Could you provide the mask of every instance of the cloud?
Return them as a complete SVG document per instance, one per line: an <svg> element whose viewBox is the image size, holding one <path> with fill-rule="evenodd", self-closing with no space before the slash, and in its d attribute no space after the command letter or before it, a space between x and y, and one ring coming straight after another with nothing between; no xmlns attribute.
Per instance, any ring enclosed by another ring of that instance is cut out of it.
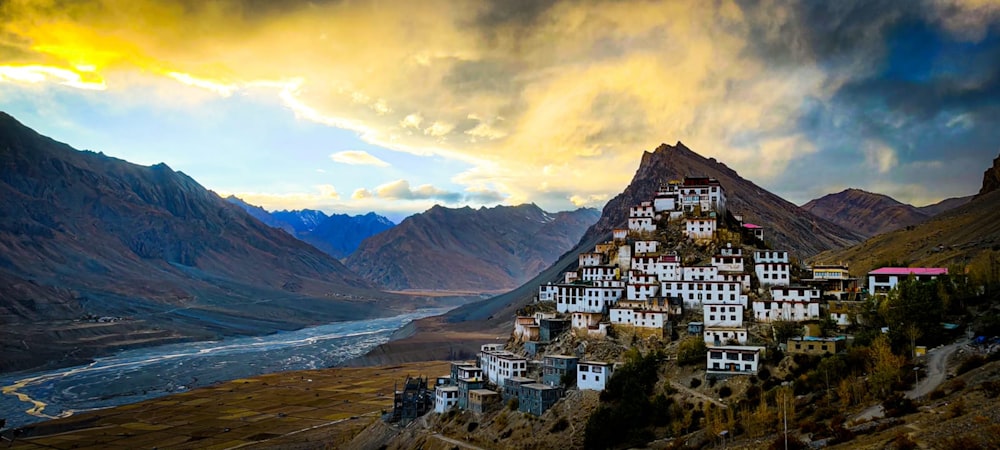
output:
<svg viewBox="0 0 1000 450"><path fill-rule="evenodd" d="M884 174L896 167L899 161L895 150L880 142L869 141L865 143L863 150L867 164L877 169L878 173Z"/></svg>
<svg viewBox="0 0 1000 450"><path fill-rule="evenodd" d="M461 199L461 194L454 192L450 192L433 186L429 184L425 184L412 188L407 180L401 179L378 186L373 191L374 195L379 198L393 200L440 200L445 202L454 203Z"/></svg>
<svg viewBox="0 0 1000 450"><path fill-rule="evenodd" d="M643 150L679 140L706 156L713 156L762 184L805 192L815 186L861 181L861 164L871 164L882 176L898 173L909 159L928 160L935 149L947 148L969 165L992 158L1000 135L1000 81L997 3L986 0L763 2L723 0L584 2L526 0L474 3L389 1L377 9L358 2L238 2L182 2L86 0L48 8L44 2L6 1L0 11L0 83L46 83L124 91L132 88L126 80L153 76L235 99L249 90L270 92L299 118L356 132L367 142L393 150L460 161L469 167L451 179L462 186L451 192L424 185L413 188L394 182L391 198L476 199L476 192L495 191L511 203L545 198L547 209L597 203L620 191L630 180ZM975 184L946 165L927 175L952 191Z"/></svg>
<svg viewBox="0 0 1000 450"><path fill-rule="evenodd" d="M335 187L328 184L314 186L314 191L308 192L274 193L248 192L218 192L223 197L234 195L250 204L260 206L269 210L319 208L341 199Z"/></svg>
<svg viewBox="0 0 1000 450"><path fill-rule="evenodd" d="M365 151L341 151L330 155L330 159L335 162L352 165L369 165L379 167L388 167L390 164L372 155Z"/></svg>

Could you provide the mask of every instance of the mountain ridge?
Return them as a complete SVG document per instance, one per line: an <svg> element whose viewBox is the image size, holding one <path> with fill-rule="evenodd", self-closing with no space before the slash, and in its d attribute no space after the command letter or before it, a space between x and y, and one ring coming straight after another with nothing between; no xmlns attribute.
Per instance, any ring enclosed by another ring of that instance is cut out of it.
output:
<svg viewBox="0 0 1000 450"><path fill-rule="evenodd" d="M580 209L570 212L548 213L532 203L514 206L448 208L438 205L407 218L394 228L366 239L346 261L348 266L358 274L379 285L392 289L462 290L487 292L513 288L545 268L567 249L573 246L578 238L597 216L596 210Z"/></svg>
<svg viewBox="0 0 1000 450"><path fill-rule="evenodd" d="M857 231L868 237L919 223L931 217L916 207L903 203L883 194L874 193L854 188L850 188L839 192L826 195L803 204L801 208L840 225Z"/></svg>

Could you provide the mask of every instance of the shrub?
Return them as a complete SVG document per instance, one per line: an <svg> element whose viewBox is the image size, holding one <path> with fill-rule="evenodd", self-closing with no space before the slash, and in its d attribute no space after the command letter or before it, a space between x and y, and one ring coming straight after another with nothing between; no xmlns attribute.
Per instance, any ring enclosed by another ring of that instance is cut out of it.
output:
<svg viewBox="0 0 1000 450"><path fill-rule="evenodd" d="M561 418L554 423L550 429L550 433L557 433L561 432L565 430L569 427L569 421L565 418Z"/></svg>
<svg viewBox="0 0 1000 450"><path fill-rule="evenodd" d="M913 450L918 447L917 443L910 438L906 433L900 432L896 436L889 444L888 448L896 450Z"/></svg>
<svg viewBox="0 0 1000 450"><path fill-rule="evenodd" d="M958 397L958 399L954 401L948 406L946 414L946 418L954 418L963 415L966 411L964 399L963 397Z"/></svg>
<svg viewBox="0 0 1000 450"><path fill-rule="evenodd" d="M772 443L771 441L770 450L781 450L785 449L794 450L808 450L810 449L809 445L799 439L798 437L790 435L787 436L787 448L784 442L786 442L784 434L778 434Z"/></svg>
<svg viewBox="0 0 1000 450"><path fill-rule="evenodd" d="M771 376L770 370L766 367L763 367L759 369L757 376L760 380L765 381L767 381Z"/></svg>
<svg viewBox="0 0 1000 450"><path fill-rule="evenodd" d="M981 388L984 393L988 398L992 399L997 397L1000 393L1000 382L996 381L986 381L981 384Z"/></svg>
<svg viewBox="0 0 1000 450"><path fill-rule="evenodd" d="M707 350L707 346L702 338L691 338L681 342L678 348L678 364L683 365L691 365L700 363L704 363Z"/></svg>
<svg viewBox="0 0 1000 450"><path fill-rule="evenodd" d="M885 412L886 417L899 417L916 412L916 407L912 401L901 394L897 392L895 392L885 399L882 404L882 407Z"/></svg>
<svg viewBox="0 0 1000 450"><path fill-rule="evenodd" d="M471 432L475 431L478 427L478 422L469 422L467 426L467 431L471 433Z"/></svg>
<svg viewBox="0 0 1000 450"><path fill-rule="evenodd" d="M699 387L702 383L701 379L699 378L692 378L689 384L690 388L695 388Z"/></svg>
<svg viewBox="0 0 1000 450"><path fill-rule="evenodd" d="M732 393L732 389L728 386L723 386L719 389L718 393L720 398L728 398Z"/></svg>
<svg viewBox="0 0 1000 450"><path fill-rule="evenodd" d="M514 411L518 410L519 406L519 398L517 397L512 397L508 402L507 406L510 411Z"/></svg>

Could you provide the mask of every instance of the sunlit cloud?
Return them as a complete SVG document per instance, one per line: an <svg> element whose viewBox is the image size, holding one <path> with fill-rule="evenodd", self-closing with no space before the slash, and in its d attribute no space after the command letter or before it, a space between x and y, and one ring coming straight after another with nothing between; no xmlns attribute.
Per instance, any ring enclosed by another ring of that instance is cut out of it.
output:
<svg viewBox="0 0 1000 450"><path fill-rule="evenodd" d="M888 51L886 40L896 23L921 20L934 30L965 42L983 42L1000 19L999 3L989 0L930 0L914 5L845 3L800 5L774 1L750 5L736 1L508 2L386 1L377 8L358 2L290 2L274 7L237 1L176 3L147 0L85 0L54 8L37 1L17 0L3 4L0 36L0 82L128 92L142 85L120 81L151 77L231 99L264 91L300 120L353 131L366 142L389 150L465 163L444 186L398 180L378 186L341 186L353 193L340 204L360 205L362 201L469 201L482 203L540 201L546 209L600 205L628 184L643 150L679 140L703 155L715 157L754 181L786 187L790 168L850 154L855 162L814 190L875 173L886 176L899 173L921 137L909 131L935 116L953 133L971 133L992 125L990 116L953 103L925 113L921 108L942 103L941 92L955 91L956 98L990 98L987 89L995 69L984 63L974 78L949 73L943 89L928 80L924 95L893 96L876 79ZM335 162L386 167L387 162L364 152L340 152L330 156ZM921 169L943 174L947 167Z"/></svg>
<svg viewBox="0 0 1000 450"><path fill-rule="evenodd" d="M380 167L388 167L390 164L364 151L341 151L330 155L330 159L335 162L352 165L368 165Z"/></svg>

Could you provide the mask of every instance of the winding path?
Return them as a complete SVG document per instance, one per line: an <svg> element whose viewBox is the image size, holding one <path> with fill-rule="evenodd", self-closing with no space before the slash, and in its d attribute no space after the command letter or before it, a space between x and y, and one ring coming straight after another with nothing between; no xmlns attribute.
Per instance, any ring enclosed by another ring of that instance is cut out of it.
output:
<svg viewBox="0 0 1000 450"><path fill-rule="evenodd" d="M958 349L968 343L967 339L963 339L942 347L929 350L927 354L926 375L914 388L905 393L906 398L915 399L925 396L938 387L946 379L949 357ZM880 403L867 408L852 418L853 422L861 422L884 416L884 412Z"/></svg>

